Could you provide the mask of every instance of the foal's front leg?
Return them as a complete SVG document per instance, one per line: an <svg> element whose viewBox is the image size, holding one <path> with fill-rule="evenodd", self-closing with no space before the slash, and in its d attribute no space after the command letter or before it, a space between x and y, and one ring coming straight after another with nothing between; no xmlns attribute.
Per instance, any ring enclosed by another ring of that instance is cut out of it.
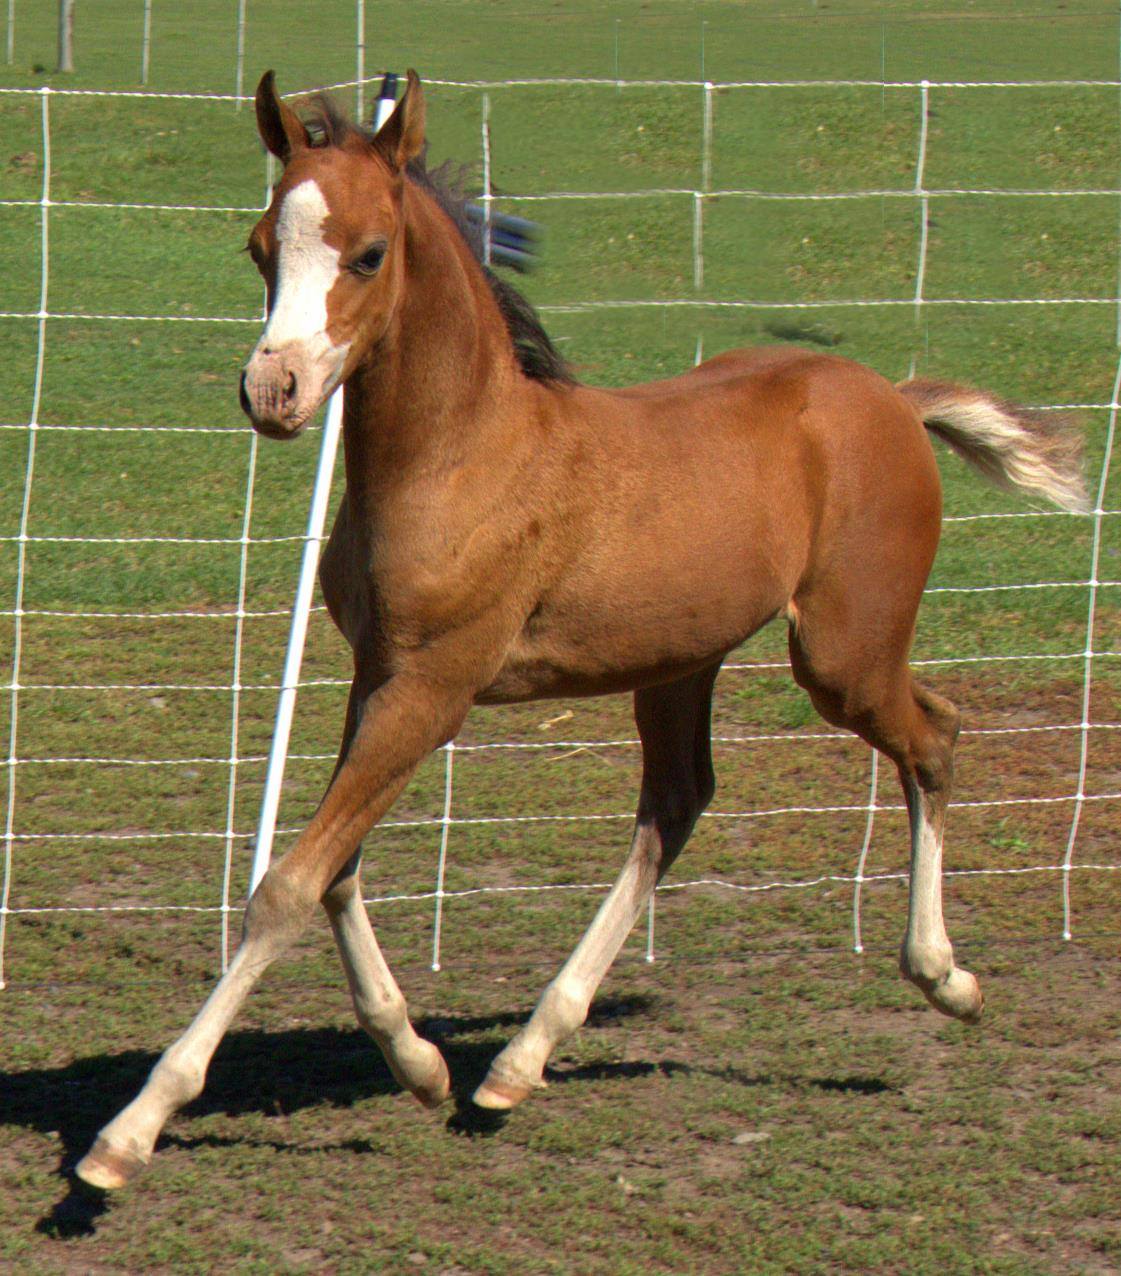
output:
<svg viewBox="0 0 1121 1276"><path fill-rule="evenodd" d="M437 1047L417 1034L409 1019L405 1000L383 956L360 894L357 853L348 867L323 898L349 986L357 1020L379 1046L396 1080L426 1107L438 1107L450 1094L450 1077L446 1063Z"/></svg>
<svg viewBox="0 0 1121 1276"><path fill-rule="evenodd" d="M242 943L224 976L186 1032L160 1058L139 1096L102 1130L89 1153L76 1168L80 1178L103 1190L120 1187L149 1162L157 1137L170 1115L201 1092L210 1058L260 974L302 933L316 906L355 851L362 836L387 810L423 757L455 735L470 703L470 693L459 694L416 675L401 674L379 687L364 703L361 721L321 805L295 846L270 868L253 895L246 913Z"/></svg>
<svg viewBox="0 0 1121 1276"><path fill-rule="evenodd" d="M436 1046L418 1036L410 1023L405 999L383 956L361 897L359 874L362 847L358 848L321 899L330 921L359 1025L368 1032L381 1050L396 1080L426 1106L437 1107L450 1094L450 1078L445 1061ZM335 775L345 762L373 684L365 684L359 672L351 686L343 735Z"/></svg>

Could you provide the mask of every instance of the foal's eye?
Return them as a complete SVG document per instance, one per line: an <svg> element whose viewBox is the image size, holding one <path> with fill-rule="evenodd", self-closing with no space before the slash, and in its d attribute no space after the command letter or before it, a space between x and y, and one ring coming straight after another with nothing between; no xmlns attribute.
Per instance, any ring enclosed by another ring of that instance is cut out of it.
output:
<svg viewBox="0 0 1121 1276"><path fill-rule="evenodd" d="M384 243L378 243L371 246L351 264L351 270L363 276L373 276L381 266L387 247Z"/></svg>

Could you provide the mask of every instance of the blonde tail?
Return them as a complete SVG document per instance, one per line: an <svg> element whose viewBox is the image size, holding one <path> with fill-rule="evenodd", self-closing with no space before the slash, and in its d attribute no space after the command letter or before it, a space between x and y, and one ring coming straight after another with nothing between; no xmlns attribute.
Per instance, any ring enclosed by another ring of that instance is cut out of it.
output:
<svg viewBox="0 0 1121 1276"><path fill-rule="evenodd" d="M1082 434L1076 424L1060 413L1043 413L1005 402L985 392L949 382L917 379L900 383L896 388L918 411L925 427L996 485L1043 497L1070 511L1085 512L1089 507L1082 471Z"/></svg>

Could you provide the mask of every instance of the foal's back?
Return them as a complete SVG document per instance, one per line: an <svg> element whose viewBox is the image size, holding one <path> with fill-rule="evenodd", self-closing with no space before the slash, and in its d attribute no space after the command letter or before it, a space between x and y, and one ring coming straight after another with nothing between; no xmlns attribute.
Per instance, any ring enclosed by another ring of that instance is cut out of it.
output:
<svg viewBox="0 0 1121 1276"><path fill-rule="evenodd" d="M929 497L935 496L934 513L940 512L940 483L929 440L916 408L894 385L868 367L837 356L787 347L731 350L673 378L608 391L578 385L568 408L599 443L605 464L635 464L653 481L671 469L682 497L694 486L704 486L698 494L707 504L722 494L747 498L790 523L799 513L817 520L821 515L849 513L853 499L875 506L894 488L906 489L908 507L918 500L929 511Z"/></svg>

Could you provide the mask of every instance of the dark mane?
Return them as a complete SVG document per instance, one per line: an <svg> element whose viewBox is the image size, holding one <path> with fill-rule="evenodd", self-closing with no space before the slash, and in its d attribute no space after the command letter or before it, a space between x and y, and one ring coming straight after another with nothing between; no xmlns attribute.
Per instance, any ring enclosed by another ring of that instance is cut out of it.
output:
<svg viewBox="0 0 1121 1276"><path fill-rule="evenodd" d="M469 177L469 167L448 161L429 171L424 153L408 165L407 177L433 199L449 218L480 264L508 331L518 363L525 376L539 382L566 385L575 384L575 379L566 361L551 341L532 305L519 291L484 263L483 227L470 217L467 210L472 198L465 190ZM370 128L354 123L327 95L316 95L303 104L301 115L312 136L313 145L342 146L350 136L370 142L374 135Z"/></svg>

